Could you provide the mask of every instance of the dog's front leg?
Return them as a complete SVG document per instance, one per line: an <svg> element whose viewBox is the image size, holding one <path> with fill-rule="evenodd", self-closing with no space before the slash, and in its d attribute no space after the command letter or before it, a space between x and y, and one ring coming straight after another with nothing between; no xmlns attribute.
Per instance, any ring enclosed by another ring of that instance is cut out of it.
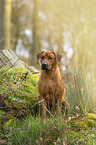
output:
<svg viewBox="0 0 96 145"><path fill-rule="evenodd" d="M47 108L47 104L46 100L44 100L41 105L42 107L42 119L46 119L46 109L44 108Z"/></svg>

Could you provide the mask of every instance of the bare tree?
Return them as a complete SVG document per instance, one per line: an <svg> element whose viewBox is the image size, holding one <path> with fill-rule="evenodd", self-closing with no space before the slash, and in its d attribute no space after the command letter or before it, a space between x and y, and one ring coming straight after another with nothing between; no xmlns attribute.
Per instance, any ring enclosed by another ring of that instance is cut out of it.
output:
<svg viewBox="0 0 96 145"><path fill-rule="evenodd" d="M5 49L10 49L11 47L11 35L10 37L11 29L10 31L11 25L11 2L12 4L11 0L0 0L0 50Z"/></svg>
<svg viewBox="0 0 96 145"><path fill-rule="evenodd" d="M32 65L36 65L37 64L36 60L35 56L36 58L36 31L37 27L36 29L37 21L37 0L34 0L34 6L33 15L33 19L32 32L32 46L30 50L30 64Z"/></svg>
<svg viewBox="0 0 96 145"><path fill-rule="evenodd" d="M10 49L11 47L11 9L12 1L10 0L5 0L4 9L4 23L5 37L6 35L5 42L5 49Z"/></svg>
<svg viewBox="0 0 96 145"><path fill-rule="evenodd" d="M1 51L4 47L4 33L3 29L4 23L4 0L0 0L0 49Z"/></svg>

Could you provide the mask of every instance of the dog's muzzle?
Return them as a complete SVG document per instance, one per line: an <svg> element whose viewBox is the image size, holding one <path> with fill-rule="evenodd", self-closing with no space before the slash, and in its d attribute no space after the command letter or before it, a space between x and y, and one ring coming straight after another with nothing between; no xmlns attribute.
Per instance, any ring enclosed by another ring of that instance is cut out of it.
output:
<svg viewBox="0 0 96 145"><path fill-rule="evenodd" d="M43 62L42 65L42 70L48 70L48 64L45 62Z"/></svg>

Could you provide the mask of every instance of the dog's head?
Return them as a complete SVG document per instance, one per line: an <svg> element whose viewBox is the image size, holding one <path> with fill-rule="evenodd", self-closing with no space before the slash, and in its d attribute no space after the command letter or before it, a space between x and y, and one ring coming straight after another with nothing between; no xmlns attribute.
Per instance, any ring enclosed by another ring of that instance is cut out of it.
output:
<svg viewBox="0 0 96 145"><path fill-rule="evenodd" d="M38 59L42 70L50 70L55 66L56 66L61 59L62 57L62 55L54 51L42 51L41 53L37 54L37 59Z"/></svg>

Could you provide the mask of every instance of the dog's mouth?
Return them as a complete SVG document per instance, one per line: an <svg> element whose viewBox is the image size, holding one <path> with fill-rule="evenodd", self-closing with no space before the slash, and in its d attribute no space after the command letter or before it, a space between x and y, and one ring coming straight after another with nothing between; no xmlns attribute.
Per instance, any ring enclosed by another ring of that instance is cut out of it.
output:
<svg viewBox="0 0 96 145"><path fill-rule="evenodd" d="M43 70L50 71L51 69L52 68L47 66L49 65L42 65L41 68Z"/></svg>
<svg viewBox="0 0 96 145"><path fill-rule="evenodd" d="M41 69L44 70L48 71L51 70L51 66L50 68L42 66Z"/></svg>

